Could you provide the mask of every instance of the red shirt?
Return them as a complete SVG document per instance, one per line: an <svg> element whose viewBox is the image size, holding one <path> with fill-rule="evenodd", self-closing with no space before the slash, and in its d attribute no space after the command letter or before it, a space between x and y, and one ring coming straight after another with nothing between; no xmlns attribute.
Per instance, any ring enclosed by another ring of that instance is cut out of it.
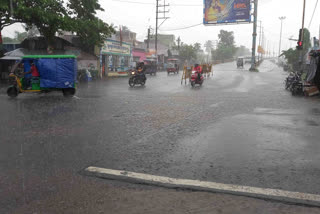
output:
<svg viewBox="0 0 320 214"><path fill-rule="evenodd" d="M202 68L199 66L198 66L194 68L195 71L201 73L202 72Z"/></svg>
<svg viewBox="0 0 320 214"><path fill-rule="evenodd" d="M31 73L33 77L39 77L40 75L35 65L32 65L31 68Z"/></svg>

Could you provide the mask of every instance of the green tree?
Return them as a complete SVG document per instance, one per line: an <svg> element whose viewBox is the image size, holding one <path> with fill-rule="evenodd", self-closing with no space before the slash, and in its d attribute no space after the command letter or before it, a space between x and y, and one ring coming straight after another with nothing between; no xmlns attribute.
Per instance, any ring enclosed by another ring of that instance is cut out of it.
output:
<svg viewBox="0 0 320 214"><path fill-rule="evenodd" d="M199 43L195 43L194 45L194 49L196 52L200 52L201 50L201 44Z"/></svg>
<svg viewBox="0 0 320 214"><path fill-rule="evenodd" d="M222 30L220 30L220 32L218 35L219 41L217 50L212 54L212 58L215 59L221 60L228 59L232 58L234 55L236 47L235 48L234 41L234 34L231 30L231 32Z"/></svg>
<svg viewBox="0 0 320 214"><path fill-rule="evenodd" d="M4 28L19 21L21 21L20 20L13 18L15 12L14 8L18 6L19 4L19 0L10 0L12 1L4 0L0 0L0 58L3 54L2 42L2 33L1 33ZM8 41L7 39L6 41Z"/></svg>
<svg viewBox="0 0 320 214"><path fill-rule="evenodd" d="M213 47L213 41L211 40L207 40L209 41L206 41L204 45L205 49L206 52L209 53L212 51Z"/></svg>
<svg viewBox="0 0 320 214"><path fill-rule="evenodd" d="M13 38L9 37L4 37L2 39L4 44L5 43L11 43L17 41Z"/></svg>
<svg viewBox="0 0 320 214"><path fill-rule="evenodd" d="M71 22L72 24L71 30L76 33L80 37L82 42L84 46L88 49L96 45L102 45L105 39L112 34L115 33L113 26L107 24L97 17L96 16L96 11L105 11L98 2L98 0L70 0L68 4L68 14L74 17ZM128 28L124 28L125 30L129 30Z"/></svg>
<svg viewBox="0 0 320 214"><path fill-rule="evenodd" d="M301 50L293 49L291 48L285 51L282 51L282 54L279 56L284 56L289 64L291 65L294 70L300 69L299 68L299 62L300 56L304 56L308 51L311 46L310 34L309 30L305 28L304 30L304 34L303 49Z"/></svg>
<svg viewBox="0 0 320 214"><path fill-rule="evenodd" d="M15 39L16 41L21 43L26 37L27 39L27 32L23 32L15 31Z"/></svg>
<svg viewBox="0 0 320 214"><path fill-rule="evenodd" d="M54 40L55 33L65 30L71 29L72 25L71 19L68 15L67 11L63 4L63 0L20 0L23 5L19 5L16 7L14 16L19 19L24 23L30 26L35 25L38 29L41 34L45 37L50 45Z"/></svg>
<svg viewBox="0 0 320 214"><path fill-rule="evenodd" d="M236 47L234 45L235 42L234 41L234 34L231 30L231 32L222 30L220 30L220 33L218 35L219 41L218 45L221 46L227 47L229 48L233 47L232 48Z"/></svg>
<svg viewBox="0 0 320 214"><path fill-rule="evenodd" d="M304 33L303 50L305 54L311 46L311 42L310 33L308 29L306 28L304 28Z"/></svg>
<svg viewBox="0 0 320 214"><path fill-rule="evenodd" d="M236 50L235 52L235 56L245 56L250 55L250 50L246 47L241 45L240 47L236 47L235 50Z"/></svg>
<svg viewBox="0 0 320 214"><path fill-rule="evenodd" d="M196 59L197 57L197 53L195 47L192 45L182 44L180 48L180 56L183 61L186 60L191 61Z"/></svg>

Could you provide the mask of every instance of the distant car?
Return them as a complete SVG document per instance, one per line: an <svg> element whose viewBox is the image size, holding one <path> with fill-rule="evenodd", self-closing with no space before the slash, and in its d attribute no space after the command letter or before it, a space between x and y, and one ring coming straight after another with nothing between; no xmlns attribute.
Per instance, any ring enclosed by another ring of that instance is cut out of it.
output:
<svg viewBox="0 0 320 214"><path fill-rule="evenodd" d="M244 62L247 63L251 63L251 57L245 57Z"/></svg>

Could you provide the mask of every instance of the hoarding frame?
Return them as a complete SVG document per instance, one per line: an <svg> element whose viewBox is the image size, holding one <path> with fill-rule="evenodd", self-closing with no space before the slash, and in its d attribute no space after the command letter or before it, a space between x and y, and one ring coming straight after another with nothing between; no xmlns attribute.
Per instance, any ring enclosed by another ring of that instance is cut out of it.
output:
<svg viewBox="0 0 320 214"><path fill-rule="evenodd" d="M206 0L203 0L203 25L206 26L223 25L228 25L245 24L249 24L253 23L252 18L253 14L252 13L252 4L251 0L250 1L249 18L249 19L230 20L223 21L211 22L206 22L205 17L206 8L205 3L206 5Z"/></svg>

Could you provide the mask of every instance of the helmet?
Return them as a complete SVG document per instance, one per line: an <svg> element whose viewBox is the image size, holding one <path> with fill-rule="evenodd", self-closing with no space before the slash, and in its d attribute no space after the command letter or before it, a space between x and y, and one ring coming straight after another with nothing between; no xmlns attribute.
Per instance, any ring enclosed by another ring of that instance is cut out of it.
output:
<svg viewBox="0 0 320 214"><path fill-rule="evenodd" d="M195 64L194 67L198 67L199 65L200 64Z"/></svg>

